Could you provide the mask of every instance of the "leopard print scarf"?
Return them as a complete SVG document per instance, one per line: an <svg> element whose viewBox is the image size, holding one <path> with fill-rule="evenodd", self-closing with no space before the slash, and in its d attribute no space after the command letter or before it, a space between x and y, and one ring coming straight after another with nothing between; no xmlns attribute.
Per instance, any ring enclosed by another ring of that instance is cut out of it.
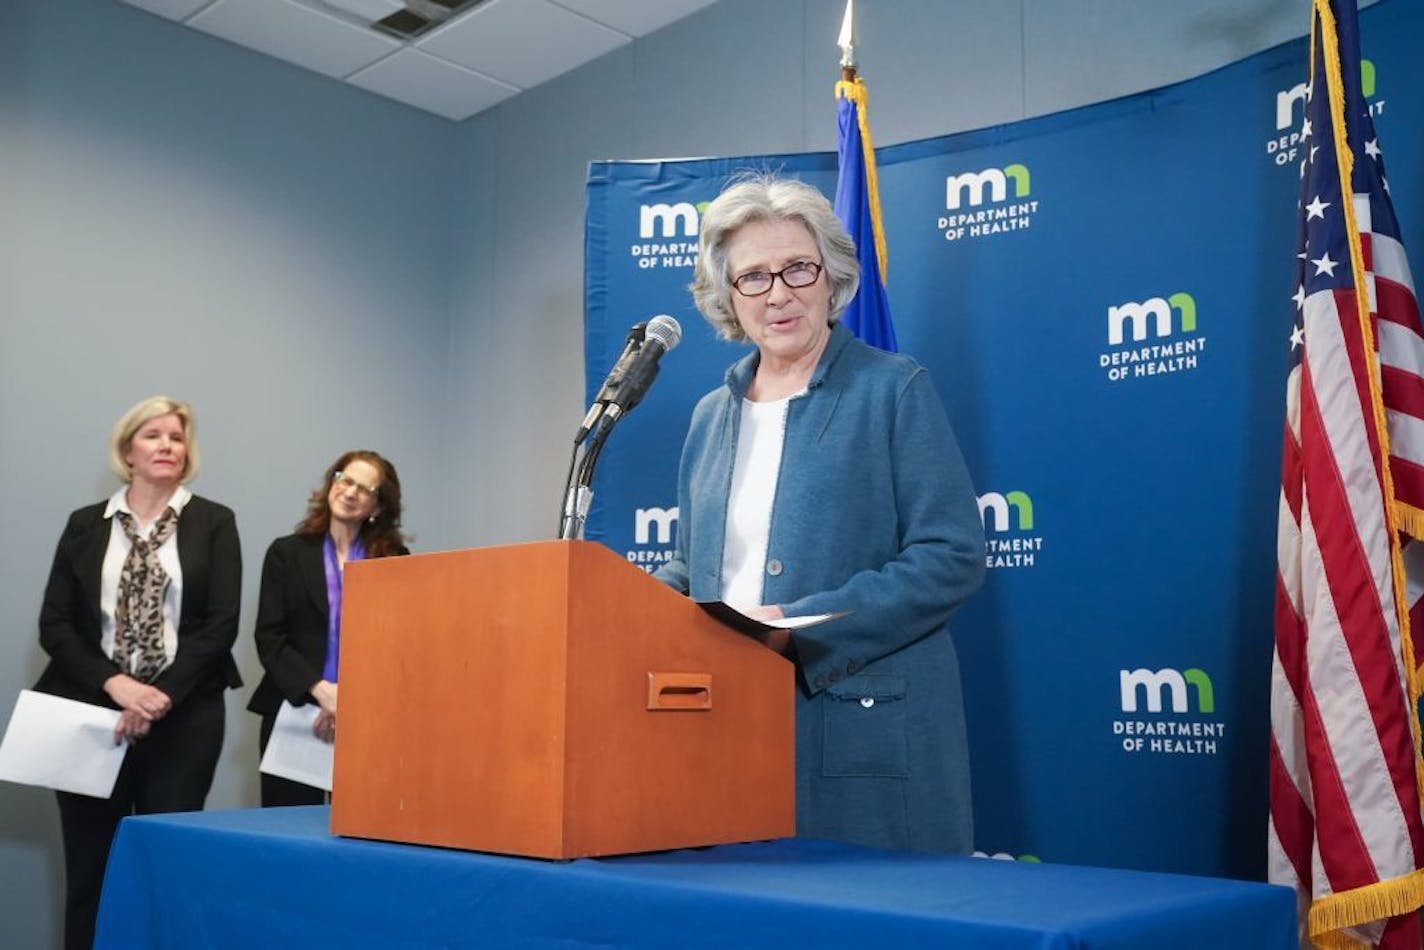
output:
<svg viewBox="0 0 1424 950"><path fill-rule="evenodd" d="M170 507L165 510L147 539L138 535L132 513L120 511L115 514L131 546L122 568L117 594L114 660L120 668L142 682L150 683L168 663L163 644L163 600L169 579L158 558L158 549L176 532L178 514Z"/></svg>

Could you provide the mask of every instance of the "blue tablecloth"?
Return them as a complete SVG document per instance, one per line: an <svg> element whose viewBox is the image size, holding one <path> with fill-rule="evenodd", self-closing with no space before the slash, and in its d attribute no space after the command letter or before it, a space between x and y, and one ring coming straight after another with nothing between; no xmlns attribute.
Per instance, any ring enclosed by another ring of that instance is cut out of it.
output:
<svg viewBox="0 0 1424 950"><path fill-rule="evenodd" d="M112 851L102 899L96 947L113 949L282 947L398 950L441 947L784 947L1165 948L1294 948L1297 944L1293 893L1263 884L1151 873L886 852L827 842L798 839L571 862L553 862L332 837L325 806L150 816L123 820Z"/></svg>

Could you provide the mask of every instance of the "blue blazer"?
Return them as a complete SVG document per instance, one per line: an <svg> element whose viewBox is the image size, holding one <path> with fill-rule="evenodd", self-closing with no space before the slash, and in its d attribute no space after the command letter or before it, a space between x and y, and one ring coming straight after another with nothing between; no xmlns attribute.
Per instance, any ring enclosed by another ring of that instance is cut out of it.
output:
<svg viewBox="0 0 1424 950"><path fill-rule="evenodd" d="M847 611L848 616L793 633L798 668L797 725L797 833L895 849L960 852L972 850L970 775L958 663L946 623L952 610L980 587L984 572L984 538L974 489L942 405L924 369L910 358L870 348L837 323L805 395L791 400L770 528L763 603L780 605L788 616ZM677 550L656 576L698 600L719 599L726 512L743 398L760 358L755 351L728 370L725 385L704 397L694 411L680 466Z"/></svg>
<svg viewBox="0 0 1424 950"><path fill-rule="evenodd" d="M239 687L242 682L230 650L236 640L241 593L241 551L234 514L228 507L194 495L181 512L177 532L178 555L184 579L176 658L151 684L166 693L176 707L195 691ZM101 650L102 623L100 601L102 565L109 541L111 521L103 517L107 501L73 511L59 540L45 592L40 617L40 644L52 658L34 689L97 705L116 706L102 689L105 680L123 671Z"/></svg>

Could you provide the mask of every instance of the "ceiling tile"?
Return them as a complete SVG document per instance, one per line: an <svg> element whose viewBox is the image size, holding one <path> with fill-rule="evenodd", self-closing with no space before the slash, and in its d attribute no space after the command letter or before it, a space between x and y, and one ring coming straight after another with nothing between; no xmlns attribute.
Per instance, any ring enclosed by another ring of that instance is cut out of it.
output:
<svg viewBox="0 0 1424 950"><path fill-rule="evenodd" d="M333 77L344 77L402 46L398 40L348 23L336 17L287 0L221 0L188 21L189 25L219 37Z"/></svg>
<svg viewBox="0 0 1424 950"><path fill-rule="evenodd" d="M525 89L573 69L631 41L631 37L544 0L489 0L418 41L416 45L426 52Z"/></svg>
<svg viewBox="0 0 1424 950"><path fill-rule="evenodd" d="M181 20L192 14L208 4L213 0L122 0L131 5L173 20Z"/></svg>
<svg viewBox="0 0 1424 950"><path fill-rule="evenodd" d="M348 81L354 85L456 121L462 120L519 93L517 88L408 48L353 74Z"/></svg>
<svg viewBox="0 0 1424 950"><path fill-rule="evenodd" d="M645 0L555 0L559 5L632 36L644 36L711 4L715 0L659 0L655 4Z"/></svg>

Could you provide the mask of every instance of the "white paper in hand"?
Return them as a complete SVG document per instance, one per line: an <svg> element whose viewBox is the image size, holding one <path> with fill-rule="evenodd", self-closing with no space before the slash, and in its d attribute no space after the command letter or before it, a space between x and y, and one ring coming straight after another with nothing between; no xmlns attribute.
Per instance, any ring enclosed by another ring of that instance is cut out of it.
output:
<svg viewBox="0 0 1424 950"><path fill-rule="evenodd" d="M127 743L115 744L114 731L120 717L119 711L29 690L21 690L0 747L0 779L100 798L110 797L128 747Z"/></svg>
<svg viewBox="0 0 1424 950"><path fill-rule="evenodd" d="M845 611L812 615L804 615L767 620L755 619L746 615L736 608L722 601L696 601L697 605L725 625L745 634L756 635L772 628L795 630L806 628L846 616L851 612Z"/></svg>
<svg viewBox="0 0 1424 950"><path fill-rule="evenodd" d="M317 738L312 730L321 708L316 704L306 704L298 708L285 701L278 712L266 751L260 764L259 771L330 791L333 783L334 745Z"/></svg>

